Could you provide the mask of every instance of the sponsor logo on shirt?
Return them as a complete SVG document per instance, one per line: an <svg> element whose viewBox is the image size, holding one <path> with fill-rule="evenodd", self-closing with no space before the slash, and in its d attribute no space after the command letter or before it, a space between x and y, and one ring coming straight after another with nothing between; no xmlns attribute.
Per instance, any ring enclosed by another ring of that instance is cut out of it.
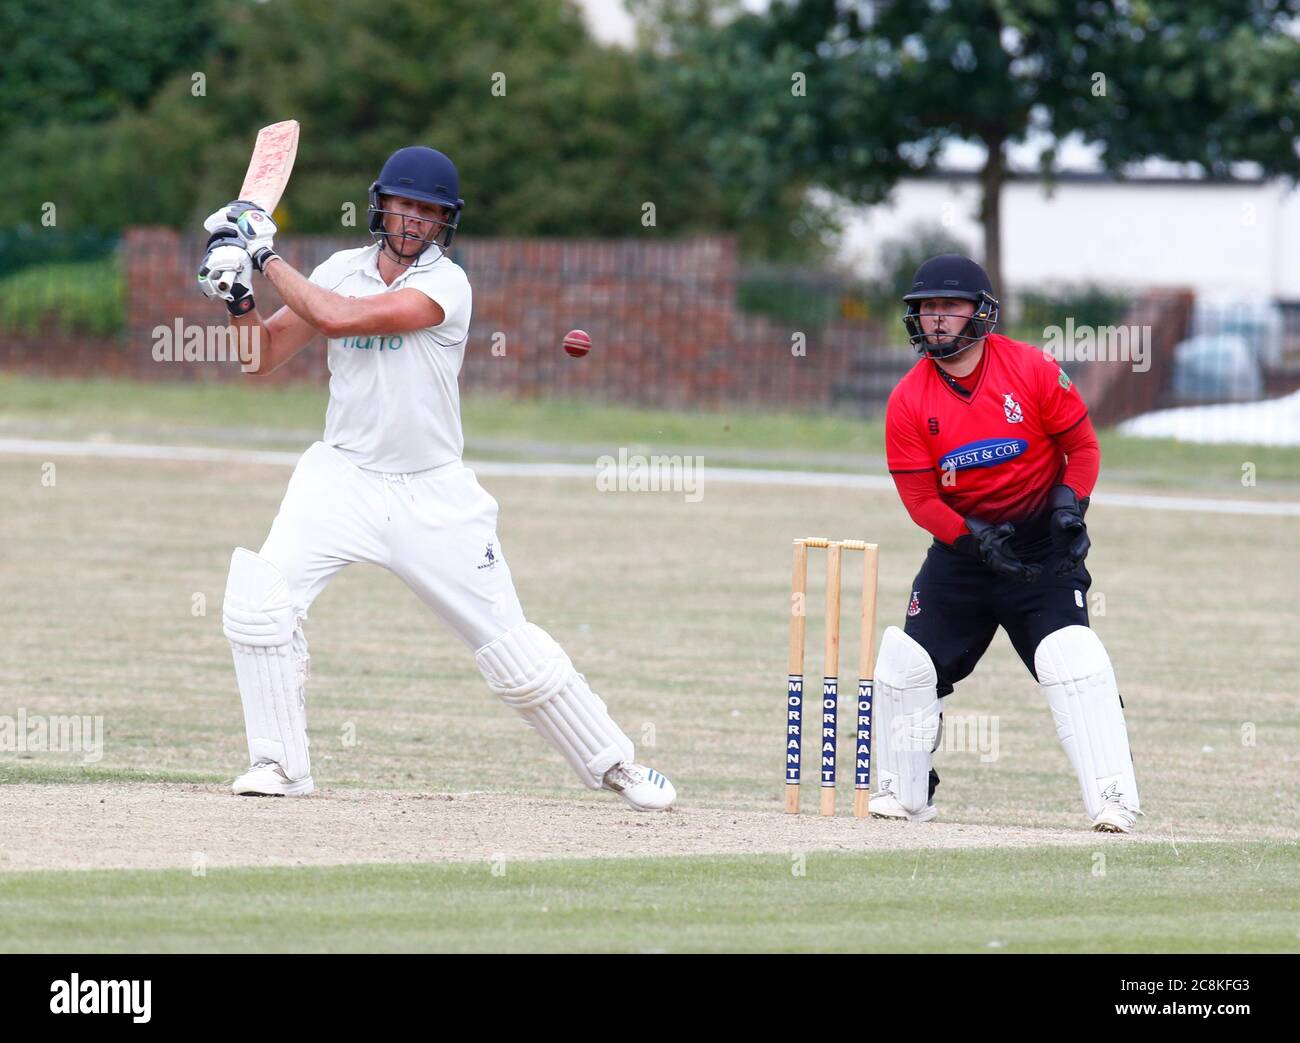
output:
<svg viewBox="0 0 1300 1043"><path fill-rule="evenodd" d="M493 543L489 542L486 546L485 554L483 563L477 566L478 570L490 569L496 565L497 558L493 548Z"/></svg>
<svg viewBox="0 0 1300 1043"><path fill-rule="evenodd" d="M952 450L939 461L940 468L949 471L996 466L1021 455L1028 450L1028 442L1022 439L1006 438L996 438L971 442Z"/></svg>
<svg viewBox="0 0 1300 1043"><path fill-rule="evenodd" d="M341 347L364 350L395 351L402 347L402 337L398 335L388 335L384 336L375 335L371 336L354 336L346 338L342 341Z"/></svg>

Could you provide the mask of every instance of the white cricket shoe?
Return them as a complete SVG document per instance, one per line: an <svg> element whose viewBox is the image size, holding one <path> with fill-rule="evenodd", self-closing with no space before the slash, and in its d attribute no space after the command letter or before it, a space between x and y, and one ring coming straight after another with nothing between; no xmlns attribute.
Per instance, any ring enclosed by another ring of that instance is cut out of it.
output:
<svg viewBox="0 0 1300 1043"><path fill-rule="evenodd" d="M871 816L877 818L915 822L923 822L933 820L937 815L937 808L931 801L922 811L913 813L904 808L892 792L877 792L869 800L869 811Z"/></svg>
<svg viewBox="0 0 1300 1043"><path fill-rule="evenodd" d="M604 788L617 792L634 810L646 812L667 810L675 801L676 791L672 783L661 773L644 765L631 762L624 762L609 769L603 777Z"/></svg>
<svg viewBox="0 0 1300 1043"><path fill-rule="evenodd" d="M237 777L232 786L232 792L236 795L269 796L304 796L314 792L314 783L310 775L298 780L289 780L279 764L269 761L260 761L245 773Z"/></svg>
<svg viewBox="0 0 1300 1043"><path fill-rule="evenodd" d="M1093 820L1092 829L1097 832L1112 833L1131 833L1134 829L1138 812L1128 807L1118 798L1108 798Z"/></svg>

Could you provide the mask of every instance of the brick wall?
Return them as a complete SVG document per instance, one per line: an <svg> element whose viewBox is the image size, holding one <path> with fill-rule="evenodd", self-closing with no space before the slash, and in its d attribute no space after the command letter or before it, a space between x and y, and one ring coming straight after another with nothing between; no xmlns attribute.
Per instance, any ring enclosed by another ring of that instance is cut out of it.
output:
<svg viewBox="0 0 1300 1043"><path fill-rule="evenodd" d="M468 271L474 291L474 315L461 387L525 397L562 396L677 408L701 408L748 404L811 410L830 406L833 388L848 379L856 359L874 336L867 321L843 320L799 331L807 336L806 358L791 354L793 328L769 317L741 312L736 303L740 271L734 239L710 236L680 241L477 240L467 237L458 241L454 258ZM193 275L204 239L158 228L136 228L126 233L121 250L127 290L128 329L123 339L98 345L91 351L45 346L41 368L50 373L110 372L146 379L219 380L239 377L236 365L159 363L151 357L155 326L224 323L224 309L197 294ZM285 235L276 246L286 259L304 273L335 251L366 244L365 236L341 238ZM271 380L327 380L323 339L316 341ZM587 359L573 360L562 351L561 338L572 327L588 330L595 346ZM256 287L260 311L269 315L281 302L259 276ZM23 369L15 345L0 343L0 365Z"/></svg>
<svg viewBox="0 0 1300 1043"><path fill-rule="evenodd" d="M468 391L486 390L517 397L561 397L682 409L746 406L812 411L835 408L875 413L916 356L899 345L901 330L886 332L853 309L834 307L842 283L824 273L808 272L794 291L797 314L836 315L829 321L796 330L791 323L740 310L737 303L742 274L734 239L706 237L675 241L485 240L459 239L454 257L468 272L474 292L474 316L461 384ZM135 228L125 234L120 252L127 296L127 331L116 338L84 338L60 329L51 315L37 334L0 334L0 369L61 375L105 375L150 380L240 380L237 364L158 362L152 356L155 328L225 326L224 308L199 296L193 281L204 238L159 228ZM1151 327L1154 336L1151 371L1137 374L1127 362L1091 363L1072 370L1098 426L1168 404L1174 346L1187 332L1193 296L1186 291L1150 291L1135 304L1123 322ZM367 237L284 236L277 246L289 262L306 273L333 252L366 244ZM328 376L323 340L317 340L269 380L325 382ZM572 327L588 330L595 346L587 359L573 360L562 351L561 339ZM258 307L268 315L281 305L271 286L257 278ZM792 333L806 335L806 357L792 355ZM764 286L780 287L784 277L767 274ZM894 313L876 320L895 323Z"/></svg>

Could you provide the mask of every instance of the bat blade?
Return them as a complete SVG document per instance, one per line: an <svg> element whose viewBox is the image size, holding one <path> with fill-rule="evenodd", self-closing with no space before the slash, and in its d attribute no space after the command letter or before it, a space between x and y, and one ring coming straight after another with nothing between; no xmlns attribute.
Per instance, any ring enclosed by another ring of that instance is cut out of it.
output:
<svg viewBox="0 0 1300 1043"><path fill-rule="evenodd" d="M273 211L279 202L292 172L299 139L299 123L295 120L288 120L265 126L259 131L247 171L238 198L256 203L268 212Z"/></svg>

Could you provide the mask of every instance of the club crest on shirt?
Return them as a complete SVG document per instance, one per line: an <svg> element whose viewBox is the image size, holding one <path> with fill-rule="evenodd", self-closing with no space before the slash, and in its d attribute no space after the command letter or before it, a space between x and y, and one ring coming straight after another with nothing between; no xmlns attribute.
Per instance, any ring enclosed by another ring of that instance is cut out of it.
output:
<svg viewBox="0 0 1300 1043"><path fill-rule="evenodd" d="M485 561L477 566L477 570L489 569L493 568L497 561L492 542L488 542L485 551Z"/></svg>
<svg viewBox="0 0 1300 1043"><path fill-rule="evenodd" d="M1020 423L1024 419L1022 410L1020 406L1016 401L1011 393L1006 393L1004 396L1004 411L1006 418L1009 423Z"/></svg>
<svg viewBox="0 0 1300 1043"><path fill-rule="evenodd" d="M907 611L907 616L912 617L919 615L921 611L919 601L919 592L915 590L911 592L911 597Z"/></svg>

